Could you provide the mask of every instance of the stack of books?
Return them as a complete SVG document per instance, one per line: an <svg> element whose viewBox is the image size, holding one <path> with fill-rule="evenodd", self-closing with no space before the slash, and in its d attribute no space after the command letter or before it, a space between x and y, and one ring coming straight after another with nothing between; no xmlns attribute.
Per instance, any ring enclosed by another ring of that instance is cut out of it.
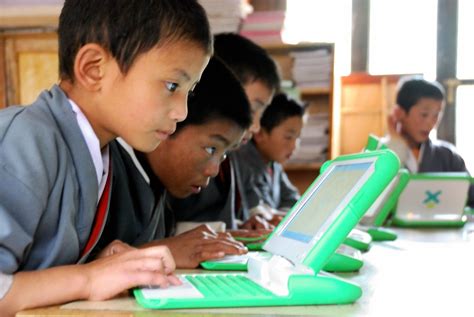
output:
<svg viewBox="0 0 474 317"><path fill-rule="evenodd" d="M242 20L244 19L251 9L245 0L198 0L207 13L211 28L211 32L214 34L230 32L238 33Z"/></svg>
<svg viewBox="0 0 474 317"><path fill-rule="evenodd" d="M321 163L327 160L328 155L328 144L329 136L328 138L329 126L329 114L326 113L307 114L307 120L304 125L301 133L299 145L288 162L289 164L312 163Z"/></svg>
<svg viewBox="0 0 474 317"><path fill-rule="evenodd" d="M283 43L281 34L283 29L285 17L285 11L257 11L248 15L244 20L241 27L240 34L261 45L274 44L279 44Z"/></svg>
<svg viewBox="0 0 474 317"><path fill-rule="evenodd" d="M318 49L314 50L294 52L290 53L294 60L292 71L292 75L297 87L302 88L330 88L332 75L331 76L332 60L330 52L325 49Z"/></svg>

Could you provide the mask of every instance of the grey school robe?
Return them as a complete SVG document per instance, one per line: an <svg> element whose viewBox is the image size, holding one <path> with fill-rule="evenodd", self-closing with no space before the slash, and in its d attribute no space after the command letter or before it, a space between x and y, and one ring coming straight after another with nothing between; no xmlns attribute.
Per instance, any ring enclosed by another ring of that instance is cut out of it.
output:
<svg viewBox="0 0 474 317"><path fill-rule="evenodd" d="M77 122L76 117L65 95L56 84L50 91L44 91L32 105L27 107L8 107L0 112L0 271L9 274L19 271L39 269L78 262L80 253L88 239L96 210L98 195L98 187L96 174L90 154Z"/></svg>
<svg viewBox="0 0 474 317"><path fill-rule="evenodd" d="M428 139L421 147L420 156L417 162L412 153L408 148L405 143L401 143L396 140L389 140L385 143L388 147L393 149L401 159L403 165L408 168L412 172L417 173L430 172L464 172L468 170L462 157L457 152L454 145L448 142L440 140L433 140ZM474 208L474 186L471 184L469 191L468 205ZM412 162L416 162L417 166L411 168L407 162L409 160Z"/></svg>
<svg viewBox="0 0 474 317"><path fill-rule="evenodd" d="M110 243L117 239L134 246L138 246L156 239L161 239L165 237L164 216L164 205L166 198L166 193L161 183L157 184L157 178L150 178L150 170L147 169L148 166L144 166L148 176L152 181L151 185L143 176L132 159L130 155L117 141L110 142L110 151L113 174L113 179L111 188L110 205L109 207L111 211L108 215L101 237L91 253L95 255Z"/></svg>
<svg viewBox="0 0 474 317"><path fill-rule="evenodd" d="M468 170L463 159L456 151L454 145L445 141L437 140L433 141L429 140L423 144L421 156L421 160L419 163L419 167L418 172L464 172ZM474 187L472 184L469 190L468 205L474 208Z"/></svg>
<svg viewBox="0 0 474 317"><path fill-rule="evenodd" d="M268 168L253 141L239 148L235 155L240 165L240 174L245 190L246 201L250 209L254 208L262 202L267 204L271 207L280 210L286 210L292 207L300 197L297 188L291 183L283 169L282 165L276 162L272 162L272 174L269 173Z"/></svg>

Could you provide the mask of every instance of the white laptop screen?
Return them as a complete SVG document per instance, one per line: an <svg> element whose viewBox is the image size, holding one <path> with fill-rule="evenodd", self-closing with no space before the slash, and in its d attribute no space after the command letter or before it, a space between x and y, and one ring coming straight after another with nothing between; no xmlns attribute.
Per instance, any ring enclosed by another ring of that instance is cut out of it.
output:
<svg viewBox="0 0 474 317"><path fill-rule="evenodd" d="M292 213L278 229L265 246L265 250L269 251L275 254L282 255L296 263L301 262L306 254L317 242L356 193L369 177L373 171L373 163L374 159L365 159L347 162L335 163L329 167L316 183L307 191L303 197L293 209Z"/></svg>
<svg viewBox="0 0 474 317"><path fill-rule="evenodd" d="M429 179L428 177L425 179L411 179L400 196L397 206L396 214L397 218L416 221L419 220L441 220L458 220L462 218L467 198L470 183L468 178L464 179Z"/></svg>

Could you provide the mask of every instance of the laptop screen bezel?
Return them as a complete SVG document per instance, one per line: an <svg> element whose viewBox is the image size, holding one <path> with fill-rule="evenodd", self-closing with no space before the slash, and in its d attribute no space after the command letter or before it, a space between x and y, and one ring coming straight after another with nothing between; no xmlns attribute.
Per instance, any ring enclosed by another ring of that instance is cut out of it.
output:
<svg viewBox="0 0 474 317"><path fill-rule="evenodd" d="M264 246L264 250L282 256L286 258L295 264L302 264L310 251L316 247L323 237L335 223L335 219L345 212L352 212L347 207L351 200L360 190L374 172L375 170L375 163L378 157L367 157L333 162L308 189L292 209L289 214L279 226ZM282 234L295 217L297 217L300 211L306 204L334 170L339 166L347 166L364 163L372 163L362 175L351 190L346 194L344 198L330 214L315 233L310 241L305 243L301 241L285 237Z"/></svg>

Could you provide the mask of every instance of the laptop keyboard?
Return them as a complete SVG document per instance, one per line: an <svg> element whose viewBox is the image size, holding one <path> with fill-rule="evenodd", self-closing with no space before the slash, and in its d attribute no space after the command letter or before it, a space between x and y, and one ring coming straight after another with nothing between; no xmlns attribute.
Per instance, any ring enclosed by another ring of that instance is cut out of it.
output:
<svg viewBox="0 0 474 317"><path fill-rule="evenodd" d="M234 298L253 298L257 297L259 298L274 297L275 295L268 290L255 283L243 275L233 274L217 274L213 275L207 274L197 274L195 275L187 275L186 278L206 297L215 297L228 296Z"/></svg>

